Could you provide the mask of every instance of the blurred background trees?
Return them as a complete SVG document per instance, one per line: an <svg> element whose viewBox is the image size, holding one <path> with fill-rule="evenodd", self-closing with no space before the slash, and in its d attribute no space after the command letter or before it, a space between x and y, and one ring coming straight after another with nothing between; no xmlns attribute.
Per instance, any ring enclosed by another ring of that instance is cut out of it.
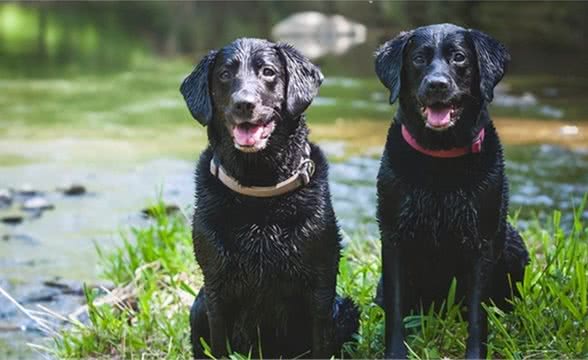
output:
<svg viewBox="0 0 588 360"><path fill-rule="evenodd" d="M450 22L483 30L502 40L519 60L524 59L524 67L519 65L520 71L565 72L584 71L587 56L588 2L455 2L447 1L425 2L344 1L306 2L300 1L210 2L96 2L25 1L0 4L0 59L4 73L32 73L94 68L99 69L122 68L148 56L198 56L203 52L226 43L239 36L269 37L271 26L294 12L313 10L329 14L340 14L367 26L371 48L401 30L421 25L440 22Z"/></svg>

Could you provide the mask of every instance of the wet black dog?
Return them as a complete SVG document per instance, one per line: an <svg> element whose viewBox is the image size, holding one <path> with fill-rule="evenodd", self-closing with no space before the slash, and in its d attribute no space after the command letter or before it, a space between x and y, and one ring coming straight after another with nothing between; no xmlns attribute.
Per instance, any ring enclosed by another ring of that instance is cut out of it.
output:
<svg viewBox="0 0 588 360"><path fill-rule="evenodd" d="M203 125L208 126L209 146L200 157L196 177L196 206L193 222L193 237L195 256L204 274L204 286L194 302L191 312L192 345L194 357L204 357L201 338L209 344L215 357L227 355L227 345L234 351L268 358L306 356L325 358L339 352L343 342L350 340L358 325L358 311L351 301L336 296L336 282L340 252L340 234L329 195L327 162L321 150L307 140L308 130L303 113L315 96L323 79L321 72L291 46L255 39L240 39L217 51L208 54L182 84L181 91L193 116ZM299 186L279 196L273 190L300 172ZM218 168L231 179L221 178Z"/></svg>
<svg viewBox="0 0 588 360"><path fill-rule="evenodd" d="M468 337L465 354L469 358L481 358L486 356L487 317L480 303L490 299L503 308L509 307L507 299L515 293L510 286L522 279L528 254L520 236L506 221L508 206L508 184L505 176L502 147L486 108L493 98L493 89L504 75L510 56L504 46L484 33L447 24L422 27L402 34L385 44L377 51L375 69L382 83L391 91L390 103L400 100L394 123L389 132L378 177L378 218L382 239L383 277L379 291L379 300L386 311L386 357L406 357L403 330L403 317L413 310L427 309L433 302L439 306L446 297L453 277L457 279L459 297L465 299L468 310Z"/></svg>

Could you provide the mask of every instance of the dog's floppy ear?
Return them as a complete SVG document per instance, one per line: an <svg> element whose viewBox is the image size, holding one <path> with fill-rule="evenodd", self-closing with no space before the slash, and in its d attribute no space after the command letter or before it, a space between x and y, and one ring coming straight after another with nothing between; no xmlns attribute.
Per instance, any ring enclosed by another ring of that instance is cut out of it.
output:
<svg viewBox="0 0 588 360"><path fill-rule="evenodd" d="M287 82L286 97L286 102L287 110L291 116L297 116L303 113L317 94L319 88L323 81L324 77L319 68L312 63L297 50L289 44L282 43L278 43L276 47L285 66Z"/></svg>
<svg viewBox="0 0 588 360"><path fill-rule="evenodd" d="M504 75L511 58L509 53L505 46L495 39L480 31L471 29L468 31L476 51L480 80L480 89L483 99L488 103L492 101L494 88Z"/></svg>
<svg viewBox="0 0 588 360"><path fill-rule="evenodd" d="M395 38L386 42L377 49L375 55L375 70L378 77L384 86L390 90L390 102L391 104L395 102L399 95L401 83L401 77L403 62L403 51L406 44L412 35L412 31L407 32L402 32Z"/></svg>
<svg viewBox="0 0 588 360"><path fill-rule="evenodd" d="M209 72L213 67L217 51L212 51L203 58L190 75L185 78L181 85L180 90L193 117L205 126L211 121L213 112L212 105L212 101L209 88Z"/></svg>

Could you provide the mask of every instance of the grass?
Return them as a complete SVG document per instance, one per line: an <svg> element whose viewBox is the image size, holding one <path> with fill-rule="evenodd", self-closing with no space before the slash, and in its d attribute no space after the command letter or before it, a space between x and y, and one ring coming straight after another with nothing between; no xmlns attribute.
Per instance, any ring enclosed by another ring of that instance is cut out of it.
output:
<svg viewBox="0 0 588 360"><path fill-rule="evenodd" d="M104 278L113 281L119 288L115 301L102 301L95 291L86 291L88 305L88 318L86 322L73 321L53 339L53 345L44 349L59 358L116 357L130 358L147 357L190 358L188 309L201 283L200 273L193 259L189 226L184 216L166 216L163 204L158 204L155 218L150 226L132 230L129 236L124 235L123 246L111 251L97 249L102 261ZM488 303L490 335L488 347L490 358L588 358L588 348L588 229L580 216L584 210L583 206L575 210L573 227L567 232L560 227L561 212L554 211L551 224L534 223L523 235L531 253L531 261L523 283L516 284L523 298L514 300L514 310L507 315ZM352 358L381 358L383 354L383 311L372 302L380 272L379 239L359 228L354 234L343 234L350 241L340 262L339 292L351 296L361 307L361 327L356 344L346 344ZM438 310L428 309L405 318L410 358L423 359L447 357L460 358L464 354L467 328L461 314L461 306L454 297L455 282L444 303ZM233 353L233 360L248 357Z"/></svg>

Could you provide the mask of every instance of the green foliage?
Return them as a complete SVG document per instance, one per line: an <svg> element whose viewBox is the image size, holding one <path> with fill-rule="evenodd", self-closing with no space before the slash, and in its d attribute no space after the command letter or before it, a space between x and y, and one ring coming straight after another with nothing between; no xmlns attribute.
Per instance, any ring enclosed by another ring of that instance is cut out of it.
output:
<svg viewBox="0 0 588 360"><path fill-rule="evenodd" d="M184 219L177 217L170 217L165 214L165 205L160 202L153 206L155 217L150 226L132 231L132 240L125 237L123 246L111 252L96 247L102 260L105 278L114 282L118 287L106 296L98 297L98 292L86 289L85 293L88 306L88 321L83 324L78 321L73 321L70 327L54 339L53 355L62 358L112 357L135 358L139 355L154 358L188 358L190 353L189 336L188 308L199 285L200 278L198 270L192 260L191 240L189 228Z"/></svg>
<svg viewBox="0 0 588 360"><path fill-rule="evenodd" d="M112 292L124 301L106 302L94 292L86 291L90 321L84 324L76 322L55 339L54 354L59 357L118 357L131 358L142 356L185 358L190 357L188 312L201 281L191 251L189 227L182 218L166 216L164 204L159 204L156 218L150 227L133 230L132 240L126 238L122 247L111 252L99 250L104 265L104 276L120 286ZM583 206L576 210L573 228L567 233L560 226L560 213L555 211L551 225L536 223L523 234L532 255L523 283L515 284L524 296L513 301L514 310L507 315L488 303L490 337L488 346L490 358L588 358L588 270L585 263L588 258L588 230L581 217L584 211ZM348 243L340 263L338 291L353 298L361 309L361 327L355 343L345 344L346 358L381 358L383 354L384 311L373 302L381 268L379 239L361 228L350 235L344 234ZM406 340L411 358L424 359L447 357L460 358L464 354L467 325L462 316L463 307L455 297L456 282L454 281L443 304L436 309L425 309L404 319L407 335ZM249 359L249 355L233 354L229 357L236 360ZM131 292L133 296L125 297L125 292Z"/></svg>
<svg viewBox="0 0 588 360"><path fill-rule="evenodd" d="M149 208L154 220L153 226L142 228L135 228L131 230L132 240L126 234L122 234L122 246L108 253L98 246L95 247L103 263L103 277L117 284L130 283L137 275L137 270L146 271L142 268L147 264L159 263L161 270L168 274L176 274L188 271L190 262L185 261L192 257L190 229L180 217L167 217L164 202L159 202Z"/></svg>
<svg viewBox="0 0 588 360"><path fill-rule="evenodd" d="M533 240L530 244L531 258L537 260L532 262L522 284L517 284L522 296L514 301L514 311L506 315L496 308L488 307L490 324L495 330L490 342L494 351L507 358L537 357L542 358L588 358L588 292L587 288L588 230L581 218L585 206L581 206L575 213L573 229L567 234L560 227L561 212L554 212L551 232L542 228L537 223L530 232L533 236Z"/></svg>

